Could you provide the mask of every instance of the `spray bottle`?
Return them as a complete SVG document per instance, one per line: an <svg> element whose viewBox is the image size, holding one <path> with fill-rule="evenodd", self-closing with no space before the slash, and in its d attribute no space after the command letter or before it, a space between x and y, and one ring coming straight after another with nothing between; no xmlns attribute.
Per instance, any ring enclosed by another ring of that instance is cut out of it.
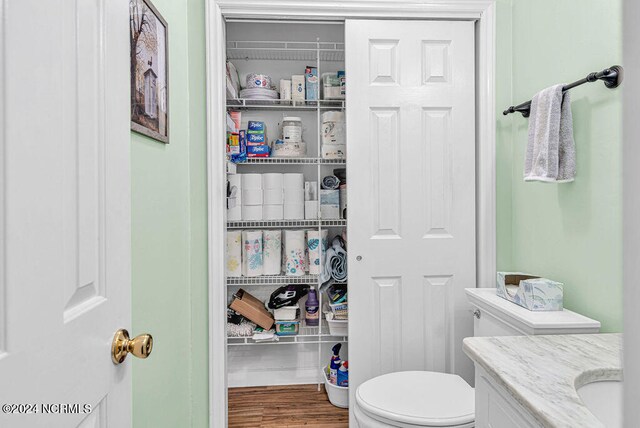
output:
<svg viewBox="0 0 640 428"><path fill-rule="evenodd" d="M348 361L343 361L339 369L338 368L337 379L337 385L341 387L348 387Z"/></svg>
<svg viewBox="0 0 640 428"><path fill-rule="evenodd" d="M341 362L339 354L342 345L339 343L334 345L332 349L333 353L329 367L329 383L336 385L337 383L338 369L340 368Z"/></svg>

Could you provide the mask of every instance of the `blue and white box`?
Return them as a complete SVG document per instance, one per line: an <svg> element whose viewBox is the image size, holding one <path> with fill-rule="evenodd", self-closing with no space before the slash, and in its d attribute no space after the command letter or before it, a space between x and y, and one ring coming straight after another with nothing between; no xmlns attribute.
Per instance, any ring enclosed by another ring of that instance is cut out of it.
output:
<svg viewBox="0 0 640 428"><path fill-rule="evenodd" d="M261 145L266 144L266 138L264 133L254 134L249 133L248 135L247 133L247 144L250 145Z"/></svg>
<svg viewBox="0 0 640 428"><path fill-rule="evenodd" d="M247 129L249 134L258 133L265 133L265 123L261 121L250 121L249 120Z"/></svg>
<svg viewBox="0 0 640 428"><path fill-rule="evenodd" d="M496 294L501 297L531 311L559 311L563 310L563 284L552 280L524 273L516 272L497 272Z"/></svg>

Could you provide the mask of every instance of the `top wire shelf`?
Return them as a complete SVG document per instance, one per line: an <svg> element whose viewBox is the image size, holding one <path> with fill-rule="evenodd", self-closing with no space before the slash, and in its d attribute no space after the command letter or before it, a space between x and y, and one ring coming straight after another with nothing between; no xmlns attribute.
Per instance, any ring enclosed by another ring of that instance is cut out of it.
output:
<svg viewBox="0 0 640 428"><path fill-rule="evenodd" d="M227 99L226 106L229 109L253 109L292 110L305 110L316 111L318 108L323 109L345 109L345 100L319 100L299 101L291 100L269 99L260 99L236 98L234 99Z"/></svg>
<svg viewBox="0 0 640 428"><path fill-rule="evenodd" d="M316 61L318 56L321 61L344 61L344 43L326 42L260 41L228 41L226 47L227 58L231 60L245 59L246 60L283 60L306 61Z"/></svg>

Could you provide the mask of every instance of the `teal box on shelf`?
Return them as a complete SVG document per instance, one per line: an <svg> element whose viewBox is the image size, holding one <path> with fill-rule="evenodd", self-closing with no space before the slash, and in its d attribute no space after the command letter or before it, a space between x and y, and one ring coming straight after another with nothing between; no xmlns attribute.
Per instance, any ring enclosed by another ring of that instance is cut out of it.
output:
<svg viewBox="0 0 640 428"><path fill-rule="evenodd" d="M515 272L497 272L496 294L501 297L527 309L533 311L559 311L563 310L563 284L549 279L523 273Z"/></svg>

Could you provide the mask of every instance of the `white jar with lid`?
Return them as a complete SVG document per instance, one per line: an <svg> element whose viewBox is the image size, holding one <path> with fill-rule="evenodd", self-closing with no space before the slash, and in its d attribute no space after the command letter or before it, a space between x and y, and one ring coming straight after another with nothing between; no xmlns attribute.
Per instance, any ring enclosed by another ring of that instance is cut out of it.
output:
<svg viewBox="0 0 640 428"><path fill-rule="evenodd" d="M302 142L302 119L299 117L284 117L282 125L283 135L283 141L286 143L290 142L294 143L298 143Z"/></svg>

